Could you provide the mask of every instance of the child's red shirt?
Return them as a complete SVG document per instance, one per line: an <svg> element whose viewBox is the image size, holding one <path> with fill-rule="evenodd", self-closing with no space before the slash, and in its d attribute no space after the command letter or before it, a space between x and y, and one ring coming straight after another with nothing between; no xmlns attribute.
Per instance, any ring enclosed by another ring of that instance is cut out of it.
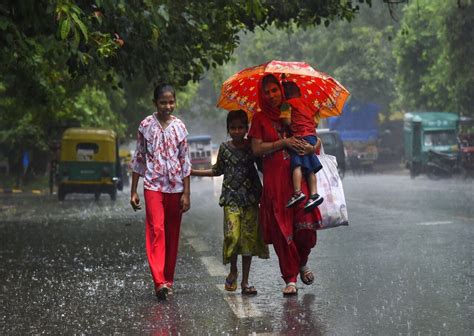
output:
<svg viewBox="0 0 474 336"><path fill-rule="evenodd" d="M301 98L291 98L286 101L291 107L291 121L290 128L294 136L302 137L309 135L315 135L316 131L316 123L314 118L315 112L310 109L304 102Z"/></svg>

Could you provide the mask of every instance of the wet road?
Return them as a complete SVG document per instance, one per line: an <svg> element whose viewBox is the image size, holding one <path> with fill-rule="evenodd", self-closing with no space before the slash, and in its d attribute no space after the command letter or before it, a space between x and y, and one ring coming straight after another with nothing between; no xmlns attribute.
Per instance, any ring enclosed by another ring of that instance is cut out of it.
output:
<svg viewBox="0 0 474 336"><path fill-rule="evenodd" d="M316 272L316 282L311 286L299 285L298 298L283 298L277 260L273 252L270 260L253 260L251 281L259 291L258 297L248 298L222 292L222 284L227 270L221 265L222 214L217 202L221 179L192 179L192 210L184 216L174 298L167 303L156 302L145 257L143 211L135 213L128 208L128 193L120 193L115 204L105 195L96 203L92 196L74 195L59 203L53 196L13 195L0 196L0 334L96 334L217 335L471 335L473 330L472 259L472 241L474 237L473 180L444 180L434 182L422 177L414 180L403 174L347 176L344 181L351 226L319 232L318 245L311 255L309 266Z"/></svg>

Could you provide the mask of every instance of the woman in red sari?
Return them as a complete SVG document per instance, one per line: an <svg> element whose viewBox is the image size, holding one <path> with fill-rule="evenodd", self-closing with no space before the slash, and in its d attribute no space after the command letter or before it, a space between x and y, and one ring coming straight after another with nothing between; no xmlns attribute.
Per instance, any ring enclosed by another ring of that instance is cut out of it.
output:
<svg viewBox="0 0 474 336"><path fill-rule="evenodd" d="M255 113L248 135L251 139L252 149L255 155L263 157L263 188L260 207L260 222L263 229L264 239L267 244L272 244L278 257L282 277L286 284L283 290L284 295L297 295L297 289L296 285L298 273L303 283L310 285L314 280L314 276L311 270L306 266L311 249L316 245L317 236L316 231L321 222L321 216L318 208L314 208L308 212L303 209L305 202L301 202L293 208L286 208L286 202L291 196L293 192L290 165L290 156L285 149L292 148L302 154L308 154L315 151L314 147L303 140L292 137L286 137L284 124L280 118L280 107L283 101L283 92L280 82L272 75L266 75L260 82L258 92L259 103L262 113ZM302 182L302 191L307 195L309 194L306 183Z"/></svg>

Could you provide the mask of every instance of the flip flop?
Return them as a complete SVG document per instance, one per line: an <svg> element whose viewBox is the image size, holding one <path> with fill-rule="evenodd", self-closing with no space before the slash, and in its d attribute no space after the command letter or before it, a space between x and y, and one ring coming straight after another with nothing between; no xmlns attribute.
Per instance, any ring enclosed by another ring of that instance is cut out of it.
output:
<svg viewBox="0 0 474 336"><path fill-rule="evenodd" d="M226 291L228 291L232 292L236 291L237 287L237 281L238 275L236 275L235 279L231 280L227 277L225 281L225 285L224 287Z"/></svg>
<svg viewBox="0 0 474 336"><path fill-rule="evenodd" d="M314 281L314 275L310 268L306 266L304 266L300 268L300 278L303 283L307 285L311 285Z"/></svg>
<svg viewBox="0 0 474 336"><path fill-rule="evenodd" d="M297 287L295 282L291 282L287 283L284 289L286 289L290 287L294 288L296 290L293 292L283 292L283 295L286 296L293 296L297 295L298 291Z"/></svg>
<svg viewBox="0 0 474 336"><path fill-rule="evenodd" d="M257 295L258 292L257 291L254 286L244 286L246 287L242 287L242 289L241 294L244 295L252 296L253 295Z"/></svg>

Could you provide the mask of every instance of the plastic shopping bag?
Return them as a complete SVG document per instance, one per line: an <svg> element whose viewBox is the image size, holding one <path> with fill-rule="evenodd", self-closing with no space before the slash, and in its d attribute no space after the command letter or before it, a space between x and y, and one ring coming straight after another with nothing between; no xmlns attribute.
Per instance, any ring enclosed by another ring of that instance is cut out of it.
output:
<svg viewBox="0 0 474 336"><path fill-rule="evenodd" d="M348 216L346 203L342 183L338 173L336 158L333 155L322 154L318 156L323 168L316 173L318 194L325 198L323 202L319 207L322 218L322 222L321 229L331 228L344 225L348 226Z"/></svg>

